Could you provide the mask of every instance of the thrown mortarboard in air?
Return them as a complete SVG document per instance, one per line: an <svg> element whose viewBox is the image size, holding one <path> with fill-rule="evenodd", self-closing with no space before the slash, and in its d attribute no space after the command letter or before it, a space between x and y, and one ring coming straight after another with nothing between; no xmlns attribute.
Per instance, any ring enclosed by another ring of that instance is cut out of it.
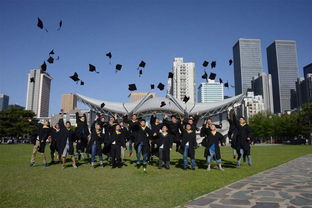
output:
<svg viewBox="0 0 312 208"><path fill-rule="evenodd" d="M96 71L96 67L94 65L90 64L89 65L89 71L91 72L93 72L100 73Z"/></svg>
<svg viewBox="0 0 312 208"><path fill-rule="evenodd" d="M167 104L163 101L162 100L160 107L162 107L166 105Z"/></svg>
<svg viewBox="0 0 312 208"><path fill-rule="evenodd" d="M169 72L168 77L169 78L173 78L174 74L171 72Z"/></svg>
<svg viewBox="0 0 312 208"><path fill-rule="evenodd" d="M71 79L77 83L80 79L79 78L77 72L75 72L74 75L70 76Z"/></svg>
<svg viewBox="0 0 312 208"><path fill-rule="evenodd" d="M228 89L229 85L227 81L225 84L224 82L224 87L227 87Z"/></svg>
<svg viewBox="0 0 312 208"><path fill-rule="evenodd" d="M129 88L127 88L131 91L133 91L137 90L136 85L134 84L129 84Z"/></svg>
<svg viewBox="0 0 312 208"><path fill-rule="evenodd" d="M122 65L121 64L117 64L115 68L117 73L117 70L121 71L120 70L122 69Z"/></svg>
<svg viewBox="0 0 312 208"><path fill-rule="evenodd" d="M35 78L33 77L31 77L30 80L31 84L33 82L35 82Z"/></svg>
<svg viewBox="0 0 312 208"><path fill-rule="evenodd" d="M84 81L80 80L80 85L84 85Z"/></svg>
<svg viewBox="0 0 312 208"><path fill-rule="evenodd" d="M49 56L52 55L56 54L54 53L54 49L53 49L49 52Z"/></svg>
<svg viewBox="0 0 312 208"><path fill-rule="evenodd" d="M61 29L62 25L62 20L60 20L58 29L56 30L59 31Z"/></svg>
<svg viewBox="0 0 312 208"><path fill-rule="evenodd" d="M112 53L110 52L105 55L110 59L110 65L111 63Z"/></svg>
<svg viewBox="0 0 312 208"><path fill-rule="evenodd" d="M141 61L139 65L139 67L140 67L144 68L146 64L144 61Z"/></svg>
<svg viewBox="0 0 312 208"><path fill-rule="evenodd" d="M208 75L206 72L202 75L202 79L206 79L207 81Z"/></svg>
<svg viewBox="0 0 312 208"><path fill-rule="evenodd" d="M47 68L47 66L44 60L44 63L40 66L41 70L41 71L45 72Z"/></svg>
<svg viewBox="0 0 312 208"><path fill-rule="evenodd" d="M60 57L58 55L57 58L54 60L59 60Z"/></svg>
<svg viewBox="0 0 312 208"><path fill-rule="evenodd" d="M43 22L38 16L37 24L37 28L38 27L41 29L45 29L46 33L47 32L49 31L44 27Z"/></svg>
<svg viewBox="0 0 312 208"><path fill-rule="evenodd" d="M232 65L233 61L231 58L229 61L229 65Z"/></svg>
<svg viewBox="0 0 312 208"><path fill-rule="evenodd" d="M51 64L54 63L54 58L50 56L47 60L47 62Z"/></svg>
<svg viewBox="0 0 312 208"><path fill-rule="evenodd" d="M156 85L152 84L150 85L151 89L154 89L156 87L154 86Z"/></svg>
<svg viewBox="0 0 312 208"><path fill-rule="evenodd" d="M100 107L103 108L105 105L105 103L101 103Z"/></svg>
<svg viewBox="0 0 312 208"><path fill-rule="evenodd" d="M216 74L214 73L210 73L209 78L211 80L215 80L216 76Z"/></svg>
<svg viewBox="0 0 312 208"><path fill-rule="evenodd" d="M207 67L209 64L209 62L205 60L203 63L203 67Z"/></svg>
<svg viewBox="0 0 312 208"><path fill-rule="evenodd" d="M160 82L157 87L158 89L162 91L164 89L165 85Z"/></svg>
<svg viewBox="0 0 312 208"><path fill-rule="evenodd" d="M219 82L222 83L223 83L223 81L220 77L219 79Z"/></svg>
<svg viewBox="0 0 312 208"><path fill-rule="evenodd" d="M183 98L183 102L186 103L189 101L190 97L186 96Z"/></svg>
<svg viewBox="0 0 312 208"><path fill-rule="evenodd" d="M141 68L139 71L139 76L140 78L143 73L143 70Z"/></svg>
<svg viewBox="0 0 312 208"><path fill-rule="evenodd" d="M211 64L211 68L215 68L216 66L216 61L212 61Z"/></svg>

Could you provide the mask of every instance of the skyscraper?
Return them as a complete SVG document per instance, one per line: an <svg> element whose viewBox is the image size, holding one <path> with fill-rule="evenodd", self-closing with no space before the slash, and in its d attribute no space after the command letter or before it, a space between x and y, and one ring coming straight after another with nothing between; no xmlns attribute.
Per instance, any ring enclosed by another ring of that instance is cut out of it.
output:
<svg viewBox="0 0 312 208"><path fill-rule="evenodd" d="M222 101L224 98L224 92L223 83L215 82L214 80L210 80L207 82L202 82L198 88L198 102L203 103L213 102Z"/></svg>
<svg viewBox="0 0 312 208"><path fill-rule="evenodd" d="M304 78L308 77L307 76L307 74L312 74L312 63L309 64L303 67L305 68L303 68Z"/></svg>
<svg viewBox="0 0 312 208"><path fill-rule="evenodd" d="M274 105L274 113L282 113L286 111L290 110L296 107L296 98L294 98L294 92L296 88L296 82L298 75L297 53L296 48L296 41L276 40L271 45L267 47L267 52L268 66L269 72L272 76L273 91Z"/></svg>
<svg viewBox="0 0 312 208"><path fill-rule="evenodd" d="M173 69L172 69L174 76L172 80L171 78L171 90L169 90L171 94L175 97L180 100L183 100L184 96L189 96L190 98L189 103L195 103L196 101L196 91L195 86L196 88L195 77L195 63L192 62L186 63L183 62L183 58L175 58L173 64Z"/></svg>
<svg viewBox="0 0 312 208"><path fill-rule="evenodd" d="M251 88L251 81L253 77L258 75L263 70L261 50L261 41L258 39L246 39L240 38L233 47L234 70L235 90L235 94L238 95L242 93L246 94L247 90Z"/></svg>
<svg viewBox="0 0 312 208"><path fill-rule="evenodd" d="M8 108L9 100L9 96L8 96L4 94L0 94L0 111L4 110Z"/></svg>
<svg viewBox="0 0 312 208"><path fill-rule="evenodd" d="M31 110L35 113L37 117L48 117L49 113L49 109L50 89L52 77L47 73L43 72L42 73L40 69L34 69L29 72L28 77L27 95L26 100L26 110Z"/></svg>
<svg viewBox="0 0 312 208"><path fill-rule="evenodd" d="M272 79L270 74L267 74L263 72L262 72L257 75L258 76L253 77L252 81L252 91L253 91L255 96L260 95L262 95L264 104L264 110L271 113L274 113L273 96L272 83Z"/></svg>
<svg viewBox="0 0 312 208"><path fill-rule="evenodd" d="M69 111L74 110L77 108L77 99L75 95L71 93L66 93L68 94L63 94L62 97L62 104L61 102L62 109L64 113L68 113Z"/></svg>

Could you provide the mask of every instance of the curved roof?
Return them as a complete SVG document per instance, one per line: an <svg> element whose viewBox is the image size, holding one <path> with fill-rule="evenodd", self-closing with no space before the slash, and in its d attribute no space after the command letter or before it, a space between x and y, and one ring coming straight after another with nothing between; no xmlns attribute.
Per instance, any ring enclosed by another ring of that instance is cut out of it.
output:
<svg viewBox="0 0 312 208"><path fill-rule="evenodd" d="M88 97L80 94L76 94L77 100L89 106L90 108L95 110L112 114L116 113L119 114L136 114L149 113L154 111L161 112L168 112L178 114L187 114L191 115L198 114L214 113L221 112L228 108L228 107L240 102L243 98L242 94L231 98L225 99L222 101L207 103L195 103L197 104L186 103L186 104L170 95L168 95L165 97L154 97L150 94L148 94L144 97L136 102L130 103L111 102ZM165 102L166 106L160 107L161 102ZM106 105L102 108L100 107L103 102Z"/></svg>

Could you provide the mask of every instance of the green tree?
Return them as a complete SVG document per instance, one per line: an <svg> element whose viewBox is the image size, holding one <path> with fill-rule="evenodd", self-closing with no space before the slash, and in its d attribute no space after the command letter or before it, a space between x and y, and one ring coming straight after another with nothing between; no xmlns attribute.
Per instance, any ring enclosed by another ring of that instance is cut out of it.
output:
<svg viewBox="0 0 312 208"><path fill-rule="evenodd" d="M308 103L308 104L303 105L299 113L299 117L298 121L299 123L300 133L305 137L309 139L309 144L311 144L312 124L312 103Z"/></svg>

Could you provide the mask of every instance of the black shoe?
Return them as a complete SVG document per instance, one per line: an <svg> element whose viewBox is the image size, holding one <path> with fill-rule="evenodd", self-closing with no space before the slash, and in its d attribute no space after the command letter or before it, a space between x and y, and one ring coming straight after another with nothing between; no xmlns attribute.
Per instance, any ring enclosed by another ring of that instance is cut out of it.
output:
<svg viewBox="0 0 312 208"><path fill-rule="evenodd" d="M168 171L170 168L170 166L165 166L165 167Z"/></svg>
<svg viewBox="0 0 312 208"><path fill-rule="evenodd" d="M191 170L195 170L195 167L192 167Z"/></svg>

